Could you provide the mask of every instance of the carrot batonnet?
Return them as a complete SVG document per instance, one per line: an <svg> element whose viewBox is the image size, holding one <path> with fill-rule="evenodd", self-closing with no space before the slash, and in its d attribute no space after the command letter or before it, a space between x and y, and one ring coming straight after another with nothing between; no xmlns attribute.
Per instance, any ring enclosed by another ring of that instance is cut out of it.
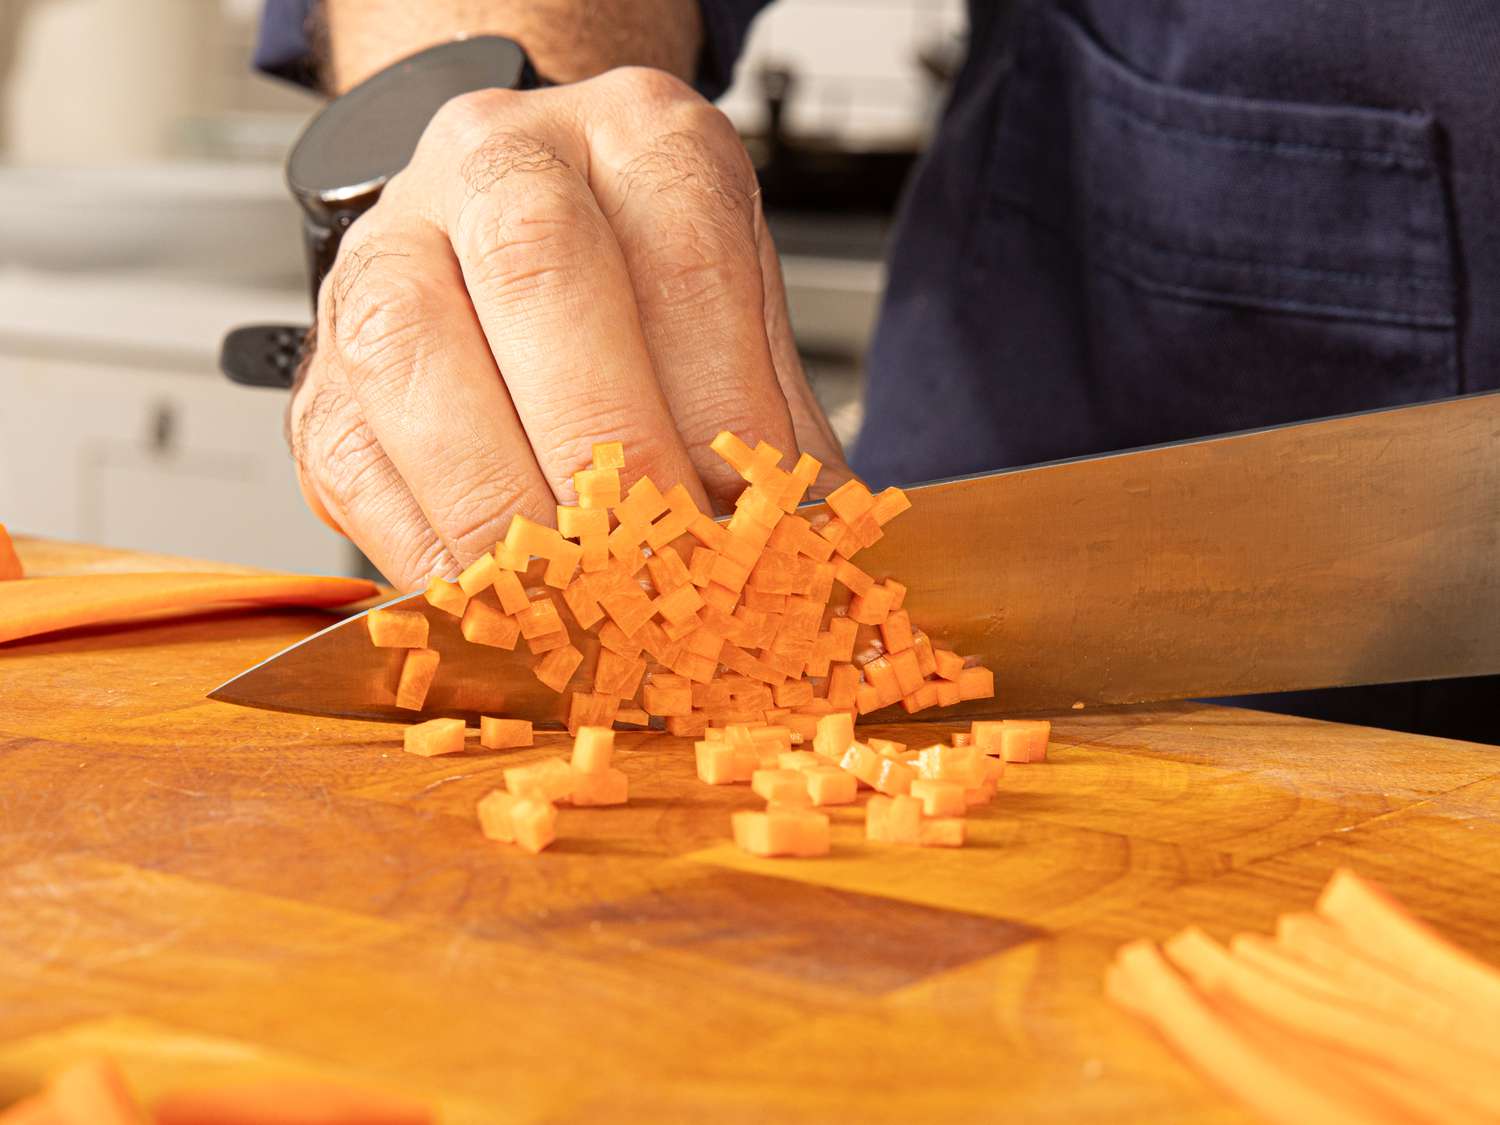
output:
<svg viewBox="0 0 1500 1125"><path fill-rule="evenodd" d="M108 624L221 608L293 606L304 607L331 607L345 605L376 595L378 587L363 579L311 576L157 572L22 578L0 584L0 643L74 627Z"/></svg>

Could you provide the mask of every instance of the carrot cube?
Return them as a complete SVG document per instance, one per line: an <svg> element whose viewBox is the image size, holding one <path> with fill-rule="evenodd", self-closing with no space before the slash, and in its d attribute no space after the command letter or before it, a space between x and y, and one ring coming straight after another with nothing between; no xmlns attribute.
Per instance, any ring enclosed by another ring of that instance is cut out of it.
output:
<svg viewBox="0 0 1500 1125"><path fill-rule="evenodd" d="M875 689L882 707L900 700L902 693L896 671L890 659L883 656L869 661L863 668L864 679Z"/></svg>
<svg viewBox="0 0 1500 1125"><path fill-rule="evenodd" d="M440 660L440 652L427 648L407 649L399 677L395 701L396 707L412 710L421 710L436 675Z"/></svg>
<svg viewBox="0 0 1500 1125"><path fill-rule="evenodd" d="M771 803L795 805L809 805L810 799L804 775L796 770L771 769L757 769L751 776L751 789L756 794Z"/></svg>
<svg viewBox="0 0 1500 1125"><path fill-rule="evenodd" d="M871 797L866 806L866 838L871 841L892 844L916 845L920 843L922 819L922 801L910 796L882 797Z"/></svg>
<svg viewBox="0 0 1500 1125"><path fill-rule="evenodd" d="M482 832L488 838L503 842L515 842L515 831L513 817L514 807L521 801L516 795L496 788L477 803L477 812Z"/></svg>
<svg viewBox="0 0 1500 1125"><path fill-rule="evenodd" d="M965 820L957 818L943 818L939 819L924 819L919 828L918 843L922 846L960 847L964 844L966 827Z"/></svg>
<svg viewBox="0 0 1500 1125"><path fill-rule="evenodd" d="M805 714L795 712L785 717L780 721L791 730L794 741L800 739L801 743L811 744L816 736L817 722L821 716Z"/></svg>
<svg viewBox="0 0 1500 1125"><path fill-rule="evenodd" d="M591 535L607 535L609 531L609 515L606 510L598 508L585 508L574 506L558 505L556 510L559 533L565 537L576 540Z"/></svg>
<svg viewBox="0 0 1500 1125"><path fill-rule="evenodd" d="M933 683L924 683L915 691L902 697L903 708L909 713L915 713L936 706L939 700L937 684Z"/></svg>
<svg viewBox="0 0 1500 1125"><path fill-rule="evenodd" d="M373 609L365 616L372 643L375 647L410 648L422 648L427 646L429 628L427 619L421 612L385 609Z"/></svg>
<svg viewBox="0 0 1500 1125"><path fill-rule="evenodd" d="M461 572L457 580L459 586L465 594L471 597L493 584L498 570L495 558L492 554L487 553L482 555Z"/></svg>
<svg viewBox="0 0 1500 1125"><path fill-rule="evenodd" d="M669 623L675 624L684 623L694 618L697 613L705 604L696 587L687 582L666 593L662 594L651 603L656 613Z"/></svg>
<svg viewBox="0 0 1500 1125"><path fill-rule="evenodd" d="M438 718L407 727L404 733L403 747L406 752L423 757L431 757L460 752L464 749L465 725L463 719L449 718Z"/></svg>
<svg viewBox="0 0 1500 1125"><path fill-rule="evenodd" d="M856 711L862 716L881 709L885 704L876 688L869 684L861 684L856 690Z"/></svg>
<svg viewBox="0 0 1500 1125"><path fill-rule="evenodd" d="M921 688L923 681L917 662L915 653L908 648L903 651L889 653L887 658L894 673L900 695L906 696Z"/></svg>
<svg viewBox="0 0 1500 1125"><path fill-rule="evenodd" d="M734 783L743 779L736 774L736 749L725 742L703 740L695 743L695 759L698 778L706 784L715 785L722 785Z"/></svg>
<svg viewBox="0 0 1500 1125"><path fill-rule="evenodd" d="M654 552L646 561L646 566L651 578L652 583L658 594L664 595L680 587L691 583L690 571L676 550L668 546Z"/></svg>
<svg viewBox="0 0 1500 1125"><path fill-rule="evenodd" d="M424 595L429 604L456 617L461 617L467 605L469 597L458 585L440 578L435 578L429 584Z"/></svg>
<svg viewBox="0 0 1500 1125"><path fill-rule="evenodd" d="M835 766L818 766L804 770L805 782L809 798L814 806L844 805L853 803L857 799L858 780L851 774Z"/></svg>
<svg viewBox="0 0 1500 1125"><path fill-rule="evenodd" d="M913 630L913 650L916 654L920 673L925 678L935 677L937 671L937 667L934 649L930 639L927 635L919 630Z"/></svg>
<svg viewBox="0 0 1500 1125"><path fill-rule="evenodd" d="M600 604L613 621L628 635L635 635L656 612L652 602L639 588L632 587L607 594L600 599Z"/></svg>
<svg viewBox="0 0 1500 1125"><path fill-rule="evenodd" d="M935 649L933 653L936 665L936 675L947 681L958 682L964 670L964 659L950 650Z"/></svg>
<svg viewBox="0 0 1500 1125"><path fill-rule="evenodd" d="M658 682L662 677L653 677L652 682L648 682L642 690L642 703L645 710L650 714L663 717L682 717L691 714L691 689L684 683L682 687L665 686Z"/></svg>
<svg viewBox="0 0 1500 1125"><path fill-rule="evenodd" d="M712 580L712 570L714 563L718 556L717 552L703 546L699 546L694 549L689 565L689 579L693 585L701 588L707 586Z"/></svg>
<svg viewBox="0 0 1500 1125"><path fill-rule="evenodd" d="M646 661L638 656L624 656L601 646L596 667L594 686L595 692L623 699L633 698L637 692L646 667Z"/></svg>
<svg viewBox="0 0 1500 1125"><path fill-rule="evenodd" d="M904 763L882 757L865 744L854 742L839 761L841 768L853 775L866 785L888 796L904 795L908 792L912 781L918 776L916 770Z"/></svg>
<svg viewBox="0 0 1500 1125"><path fill-rule="evenodd" d="M831 666L828 675L827 699L831 706L838 708L851 708L857 705L857 695L860 679L860 672L851 664L839 663Z"/></svg>
<svg viewBox="0 0 1500 1125"><path fill-rule="evenodd" d="M568 635L564 632L556 632L533 638L525 639L528 650L535 655L539 655L563 648L569 644Z"/></svg>
<svg viewBox="0 0 1500 1125"><path fill-rule="evenodd" d="M532 723L528 720L480 716L480 745L487 749L507 749L533 746L533 732Z"/></svg>
<svg viewBox="0 0 1500 1125"><path fill-rule="evenodd" d="M701 515L687 488L680 483L670 488L663 498L669 511L647 527L646 542L653 550L657 550L687 532L692 523Z"/></svg>
<svg viewBox="0 0 1500 1125"><path fill-rule="evenodd" d="M1035 720L1004 720L999 724L998 739L993 733L993 726L987 724L986 734L989 746L996 746L999 754L1004 761L1010 763L1022 763L1044 761L1050 733L1050 722ZM976 729L976 739L980 736Z"/></svg>
<svg viewBox="0 0 1500 1125"><path fill-rule="evenodd" d="M726 430L719 432L710 444L711 450L742 475L754 463L754 453L750 447L734 433Z"/></svg>
<svg viewBox="0 0 1500 1125"><path fill-rule="evenodd" d="M931 780L953 781L966 788L980 784L987 777L983 754L975 748L935 745L919 751L915 767L920 777Z"/></svg>
<svg viewBox="0 0 1500 1125"><path fill-rule="evenodd" d="M547 585L557 589L562 589L568 586L578 569L582 556L582 548L559 538L553 547L553 552L544 571L543 580Z"/></svg>
<svg viewBox="0 0 1500 1125"><path fill-rule="evenodd" d="M614 514L621 524L631 524L640 526L642 537L650 523L668 509L667 500L649 477L642 477L635 482L627 492L625 498L616 506Z"/></svg>
<svg viewBox="0 0 1500 1125"><path fill-rule="evenodd" d="M676 737L693 738L698 738L704 734L707 726L707 718L703 712L696 711L684 716L671 716L665 717L665 728L668 733Z"/></svg>
<svg viewBox="0 0 1500 1125"><path fill-rule="evenodd" d="M591 630L606 616L598 601L598 586L586 573L572 581L562 592L563 599L580 627Z"/></svg>
<svg viewBox="0 0 1500 1125"><path fill-rule="evenodd" d="M515 647L519 634L519 624L516 618L507 615L498 607L476 597L471 599L464 613L460 626L462 635L470 643L511 650Z"/></svg>
<svg viewBox="0 0 1500 1125"><path fill-rule="evenodd" d="M962 817L968 808L965 799L965 786L958 781L918 778L911 783L909 795L922 801L923 815L927 817Z"/></svg>
<svg viewBox="0 0 1500 1125"><path fill-rule="evenodd" d="M621 771L612 767L603 770L586 774L580 777L571 795L571 803L576 807L596 807L622 805L628 802L628 777Z"/></svg>
<svg viewBox="0 0 1500 1125"><path fill-rule="evenodd" d="M565 632L565 628L555 604L549 595L544 594L529 602L526 608L516 615L520 635L529 640L550 634Z"/></svg>
<svg viewBox="0 0 1500 1125"><path fill-rule="evenodd" d="M964 701L971 700L994 698L994 681L992 672L987 667L964 668L958 680L961 697Z"/></svg>
<svg viewBox="0 0 1500 1125"><path fill-rule="evenodd" d="M623 725L634 727L649 727L650 717L642 708L622 708L616 712L615 722L616 726Z"/></svg>
<svg viewBox="0 0 1500 1125"><path fill-rule="evenodd" d="M897 741L877 738L871 738L866 741L871 749L883 757L895 760L905 760L902 756L907 753L906 744Z"/></svg>
<svg viewBox="0 0 1500 1125"><path fill-rule="evenodd" d="M618 469L592 469L575 472L573 479L580 508L614 508L621 503L621 483Z"/></svg>
<svg viewBox="0 0 1500 1125"><path fill-rule="evenodd" d="M828 621L828 630L833 642L832 660L851 663L859 625L850 617L837 615L837 613Z"/></svg>
<svg viewBox="0 0 1500 1125"><path fill-rule="evenodd" d="M618 441L595 443L592 447L592 465L595 470L618 470L624 468L625 462L623 443Z"/></svg>
<svg viewBox="0 0 1500 1125"><path fill-rule="evenodd" d="M615 720L619 707L619 697L613 695L575 691L570 695L567 725L569 732L575 735L584 727L610 727Z"/></svg>
<svg viewBox="0 0 1500 1125"><path fill-rule="evenodd" d="M576 733L571 763L574 769L584 774L600 772L610 767L614 744L613 731L605 727L593 726L584 726Z"/></svg>
<svg viewBox="0 0 1500 1125"><path fill-rule="evenodd" d="M762 812L743 811L732 814L732 826L735 843L743 851L764 857L785 856L809 857L828 854L831 838L828 816L810 809L785 808L779 807Z"/></svg>
<svg viewBox="0 0 1500 1125"><path fill-rule="evenodd" d="M782 491L781 504L785 512L790 513L800 504L806 492L815 482L822 468L822 463L807 453L802 453L791 471Z"/></svg>
<svg viewBox="0 0 1500 1125"><path fill-rule="evenodd" d="M642 645L628 635L613 621L606 621L597 632L597 637L602 648L624 657L633 659L641 653Z"/></svg>
<svg viewBox="0 0 1500 1125"><path fill-rule="evenodd" d="M800 750L790 750L780 752L777 757L777 769L804 771L815 767L835 769L827 765L826 761L810 751Z"/></svg>
<svg viewBox="0 0 1500 1125"><path fill-rule="evenodd" d="M703 546L714 551L720 550L727 543L728 533L726 528L707 515L700 515L689 524L687 532Z"/></svg>
<svg viewBox="0 0 1500 1125"><path fill-rule="evenodd" d="M911 501L901 489L892 486L885 489L873 498L868 514L883 526L911 507Z"/></svg>
<svg viewBox="0 0 1500 1125"><path fill-rule="evenodd" d="M947 707L952 706L962 701L961 692L957 683L944 680L935 680L930 682L935 691L936 703L938 707Z"/></svg>
<svg viewBox="0 0 1500 1125"><path fill-rule="evenodd" d="M548 802L528 796L517 802L511 809L511 817L516 845L526 851L535 855L555 841L556 834L557 809Z"/></svg>
<svg viewBox="0 0 1500 1125"><path fill-rule="evenodd" d="M839 761L854 742L853 725L853 718L846 713L836 713L824 716L818 721L813 742L813 751L821 756Z"/></svg>
<svg viewBox="0 0 1500 1125"><path fill-rule="evenodd" d="M851 479L828 494L825 501L829 509L847 523L851 523L856 519L870 510L873 504L873 496L865 485L857 479Z"/></svg>
<svg viewBox="0 0 1500 1125"><path fill-rule="evenodd" d="M507 790L521 797L529 797L550 802L567 799L578 781L578 773L568 761L560 757L552 757L537 762L505 769L503 775Z"/></svg>
<svg viewBox="0 0 1500 1125"><path fill-rule="evenodd" d="M892 611L879 626L883 643L888 654L902 653L914 647L914 639L909 615L906 610ZM919 677L926 674L920 671L920 664L914 651L913 656L913 665Z"/></svg>
<svg viewBox="0 0 1500 1125"><path fill-rule="evenodd" d="M872 625L881 625L891 610L891 596L889 591L883 584L871 587L866 594L852 596L849 608L849 617L859 624Z"/></svg>
<svg viewBox="0 0 1500 1125"><path fill-rule="evenodd" d="M494 586L502 608L508 614L515 615L528 608L530 602L517 574L511 570L497 568L494 580Z"/></svg>
<svg viewBox="0 0 1500 1125"><path fill-rule="evenodd" d="M951 735L950 741L952 746L957 747L965 747L973 745L973 738L971 732L956 732Z"/></svg>
<svg viewBox="0 0 1500 1125"><path fill-rule="evenodd" d="M706 604L726 613L734 613L740 595L735 591L729 589L712 580L708 585L701 588L701 596Z"/></svg>
<svg viewBox="0 0 1500 1125"><path fill-rule="evenodd" d="M583 659L582 653L570 643L565 643L561 647L546 653L537 663L534 670L537 679L554 691L560 693L565 690L571 678Z"/></svg>
<svg viewBox="0 0 1500 1125"><path fill-rule="evenodd" d="M790 708L799 706L811 701L814 696L813 686L809 681L787 681L774 689L774 701L778 707Z"/></svg>

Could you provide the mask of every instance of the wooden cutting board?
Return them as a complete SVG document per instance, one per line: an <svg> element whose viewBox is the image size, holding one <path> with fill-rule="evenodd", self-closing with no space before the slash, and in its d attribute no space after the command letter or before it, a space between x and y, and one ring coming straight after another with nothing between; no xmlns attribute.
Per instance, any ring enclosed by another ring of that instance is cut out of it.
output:
<svg viewBox="0 0 1500 1125"><path fill-rule="evenodd" d="M1051 762L1008 769L997 800L971 817L969 846L957 851L866 847L857 810L835 810L834 855L818 860L752 860L727 843L730 811L758 804L746 787L712 789L694 781L690 743L661 736L620 736L633 799L628 808L563 811L558 844L534 859L482 838L472 811L506 766L561 751L563 737L541 736L537 749L425 760L403 754L398 727L316 720L205 702L207 689L329 620L307 612L212 616L0 646L0 1104L32 1087L46 1069L87 1049L116 1053L142 1093L229 1076L313 1072L427 1096L451 1122L887 1122L1244 1120L1238 1111L1100 997L1101 970L1120 942L1197 922L1218 936L1270 927L1279 912L1306 908L1338 864L1373 876L1470 950L1500 960L1500 749L1193 704L1057 716ZM74 569L128 569L124 553L21 542L23 560ZM910 743L944 738L954 727L912 724L879 732Z"/></svg>

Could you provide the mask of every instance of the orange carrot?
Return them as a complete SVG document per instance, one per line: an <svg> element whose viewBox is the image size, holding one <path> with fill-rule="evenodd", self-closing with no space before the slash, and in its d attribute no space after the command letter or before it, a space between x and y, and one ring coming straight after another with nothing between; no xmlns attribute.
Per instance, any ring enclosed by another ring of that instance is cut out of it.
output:
<svg viewBox="0 0 1500 1125"><path fill-rule="evenodd" d="M18 579L24 577L24 569L5 525L0 522L0 580Z"/></svg>
<svg viewBox="0 0 1500 1125"><path fill-rule="evenodd" d="M427 645L429 631L427 618L419 612L388 609L371 609L365 617L372 644L378 647L421 648Z"/></svg>
<svg viewBox="0 0 1500 1125"><path fill-rule="evenodd" d="M449 718L437 718L405 728L404 735L404 749L409 753L424 757L431 757L460 752L464 749L465 725L463 719Z"/></svg>
<svg viewBox="0 0 1500 1125"><path fill-rule="evenodd" d="M283 1079L200 1090L181 1090L159 1099L155 1107L155 1125L433 1125L436 1119L428 1109L391 1095L352 1089L322 1081Z"/></svg>
<svg viewBox="0 0 1500 1125"><path fill-rule="evenodd" d="M64 629L178 615L211 608L304 607L333 607L372 596L379 591L373 583L360 579L281 575L190 573L91 574L59 577L18 578L0 585L0 643Z"/></svg>
<svg viewBox="0 0 1500 1125"><path fill-rule="evenodd" d="M744 811L733 813L731 819L735 844L744 851L764 857L783 856L807 857L827 854L831 840L828 815L809 809L775 807L764 812Z"/></svg>
<svg viewBox="0 0 1500 1125"><path fill-rule="evenodd" d="M533 746L533 727L531 721L527 720L480 716L480 742L483 747L489 749L505 749Z"/></svg>

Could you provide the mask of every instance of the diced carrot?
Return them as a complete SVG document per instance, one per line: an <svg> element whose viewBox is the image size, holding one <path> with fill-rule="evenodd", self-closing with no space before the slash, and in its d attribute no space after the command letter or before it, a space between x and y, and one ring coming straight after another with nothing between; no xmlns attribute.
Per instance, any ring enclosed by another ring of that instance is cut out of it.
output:
<svg viewBox="0 0 1500 1125"><path fill-rule="evenodd" d="M887 796L898 796L907 794L911 783L918 775L910 765L882 757L865 744L855 741L845 752L839 763L842 768L853 775L861 782Z"/></svg>
<svg viewBox="0 0 1500 1125"><path fill-rule="evenodd" d="M614 508L621 503L621 484L618 469L585 469L575 473L573 479L580 508Z"/></svg>
<svg viewBox="0 0 1500 1125"><path fill-rule="evenodd" d="M622 725L637 727L649 727L650 718L649 714L641 708L626 708L622 707L616 713L615 722L617 726Z"/></svg>
<svg viewBox="0 0 1500 1125"><path fill-rule="evenodd" d="M743 811L732 814L732 828L736 845L742 850L758 856L793 856L808 857L826 854L830 848L831 836L828 816L810 809L776 807L763 812Z"/></svg>
<svg viewBox="0 0 1500 1125"><path fill-rule="evenodd" d="M829 493L825 500L829 509L848 524L871 509L873 502L873 496L863 483L852 478Z"/></svg>
<svg viewBox="0 0 1500 1125"><path fill-rule="evenodd" d="M537 663L534 670L537 679L554 691L560 693L565 690L572 676L583 660L582 653L570 643L566 643L561 647L548 652Z"/></svg>
<svg viewBox="0 0 1500 1125"><path fill-rule="evenodd" d="M701 737L705 732L707 725L707 719L703 712L697 710L686 716L671 716L665 717L665 730L673 736L693 739Z"/></svg>
<svg viewBox="0 0 1500 1125"><path fill-rule="evenodd" d="M618 655L632 659L636 658L642 652L642 644L628 636L614 621L606 621L601 625L596 634L602 648Z"/></svg>
<svg viewBox="0 0 1500 1125"><path fill-rule="evenodd" d="M679 483L671 488L664 496L668 511L648 527L645 538L648 546L654 551L664 546L685 533L701 515L685 486Z"/></svg>
<svg viewBox="0 0 1500 1125"><path fill-rule="evenodd" d="M666 718L687 716L692 712L691 690L687 685L684 677L677 677L684 680L682 686L672 686L662 683L663 676L653 676L652 680L647 683L642 690L642 703L648 713Z"/></svg>
<svg viewBox="0 0 1500 1125"><path fill-rule="evenodd" d="M957 781L932 779L920 777L911 782L910 795L922 801L923 815L930 818L939 817L963 817L968 808L964 798L965 786Z"/></svg>
<svg viewBox="0 0 1500 1125"><path fill-rule="evenodd" d="M800 680L787 682L776 686L774 690L774 700L778 707L791 708L803 705L811 701L814 697L813 685L809 682Z"/></svg>
<svg viewBox="0 0 1500 1125"><path fill-rule="evenodd" d="M882 527L911 507L910 500L901 489L892 486L885 489L874 497L868 512Z"/></svg>
<svg viewBox="0 0 1500 1125"><path fill-rule="evenodd" d="M697 613L705 604L696 587L687 582L657 597L652 604L656 613L669 623L678 623L693 619Z"/></svg>
<svg viewBox="0 0 1500 1125"><path fill-rule="evenodd" d="M998 754L1005 762L1020 763L1045 760L1046 747L1050 732L1050 722L1033 720L980 720L972 723L971 732L975 745L986 754Z"/></svg>
<svg viewBox="0 0 1500 1125"><path fill-rule="evenodd" d="M530 602L517 574L513 570L497 569L494 580L494 586L502 608L507 614L515 615L528 608Z"/></svg>
<svg viewBox="0 0 1500 1125"><path fill-rule="evenodd" d="M607 594L600 599L600 604L613 621L628 635L635 635L656 612L652 602L639 588L632 587Z"/></svg>
<svg viewBox="0 0 1500 1125"><path fill-rule="evenodd" d="M776 768L772 769L757 769L751 776L751 788L755 794L772 803L790 805L807 805L811 803L804 775L800 771Z"/></svg>
<svg viewBox="0 0 1500 1125"><path fill-rule="evenodd" d="M992 670L982 667L963 669L958 682L962 699L966 701L971 700L992 698L995 694Z"/></svg>
<svg viewBox="0 0 1500 1125"><path fill-rule="evenodd" d="M509 650L514 649L519 635L519 624L516 618L507 615L498 607L478 597L470 599L461 622L461 632L467 642Z"/></svg>
<svg viewBox="0 0 1500 1125"><path fill-rule="evenodd" d="M865 680L876 691L880 706L887 706L899 700L902 694L895 670L888 658L881 656L866 663L862 669Z"/></svg>
<svg viewBox="0 0 1500 1125"><path fill-rule="evenodd" d="M637 692L646 668L646 661L638 656L624 656L601 646L595 673L594 688L596 693L613 696L623 699L633 698Z"/></svg>
<svg viewBox="0 0 1500 1125"><path fill-rule="evenodd" d="M465 723L461 718L438 718L407 727L404 733L403 747L406 752L423 757L431 757L460 752L464 749Z"/></svg>
<svg viewBox="0 0 1500 1125"><path fill-rule="evenodd" d="M564 589L570 584L579 567L583 553L582 548L559 539L544 571L543 580L548 586L559 589Z"/></svg>
<svg viewBox="0 0 1500 1125"><path fill-rule="evenodd" d="M939 691L937 683L923 683L918 689L902 697L902 703L905 710L909 713L915 713L939 705ZM909 655L909 651L900 655Z"/></svg>
<svg viewBox="0 0 1500 1125"><path fill-rule="evenodd" d="M939 744L925 748L919 752L914 767L921 778L937 781L952 781L965 788L976 787L989 778L983 754L973 747L944 746Z"/></svg>
<svg viewBox="0 0 1500 1125"><path fill-rule="evenodd" d="M824 716L818 720L813 745L814 752L826 758L839 761L854 742L854 728L853 719L848 713L835 713Z"/></svg>
<svg viewBox="0 0 1500 1125"><path fill-rule="evenodd" d="M486 553L481 555L469 566L460 573L457 582L462 591L471 598L481 591L493 585L498 569L493 554Z"/></svg>
<svg viewBox="0 0 1500 1125"><path fill-rule="evenodd" d="M429 584L424 595L429 604L456 617L461 617L468 603L468 595L456 584L440 578L434 578Z"/></svg>
<svg viewBox="0 0 1500 1125"><path fill-rule="evenodd" d="M557 505L558 532L566 538L579 540L588 535L607 535L609 530L609 516L606 510L598 508L586 508L563 505Z"/></svg>
<svg viewBox="0 0 1500 1125"><path fill-rule="evenodd" d="M790 750L780 752L777 757L777 768L804 771L813 768L827 768L832 769L825 760L810 751L802 750Z"/></svg>
<svg viewBox="0 0 1500 1125"><path fill-rule="evenodd" d="M524 765L511 767L504 770L503 775L507 790L519 797L530 797L552 802L567 800L577 782L579 775L569 761L560 757L553 757Z"/></svg>
<svg viewBox="0 0 1500 1125"><path fill-rule="evenodd" d="M719 432L710 444L710 449L742 475L748 470L754 461L754 453L750 447L734 433L728 430Z"/></svg>
<svg viewBox="0 0 1500 1125"><path fill-rule="evenodd" d="M734 613L738 600L738 593L712 581L706 586L701 588L701 596L706 604L727 613Z"/></svg>
<svg viewBox="0 0 1500 1125"><path fill-rule="evenodd" d="M512 818L516 845L535 855L555 841L556 833L557 809L552 804L534 797L525 797L512 807Z"/></svg>
<svg viewBox="0 0 1500 1125"><path fill-rule="evenodd" d="M728 533L725 527L706 515L701 515L688 526L688 533L703 546L714 551L720 551L727 541Z"/></svg>
<svg viewBox="0 0 1500 1125"><path fill-rule="evenodd" d="M372 643L375 647L420 648L427 646L429 628L427 619L421 612L386 609L372 609L365 615Z"/></svg>
<svg viewBox="0 0 1500 1125"><path fill-rule="evenodd" d="M480 745L487 749L507 749L533 746L533 728L530 720L480 716Z"/></svg>
<svg viewBox="0 0 1500 1125"><path fill-rule="evenodd" d="M440 660L439 651L427 648L407 649L400 673L395 698L395 705L400 708L420 711L436 675Z"/></svg>
<svg viewBox="0 0 1500 1125"><path fill-rule="evenodd" d="M24 569L15 548L12 540L4 524L0 522L0 580L9 580L22 578L24 574Z"/></svg>
<svg viewBox="0 0 1500 1125"><path fill-rule="evenodd" d="M610 768L582 775L571 794L571 803L576 807L597 807L621 805L628 802L629 788L627 775L617 769Z"/></svg>
<svg viewBox="0 0 1500 1125"><path fill-rule="evenodd" d="M812 804L819 807L854 803L857 797L858 781L854 776L837 767L824 765L810 768L804 771L807 791Z"/></svg>
<svg viewBox="0 0 1500 1125"><path fill-rule="evenodd" d="M595 470L618 470L625 468L625 457L623 443L618 441L593 444L591 452L592 466Z"/></svg>
<svg viewBox="0 0 1500 1125"><path fill-rule="evenodd" d="M920 673L924 678L936 677L937 669L935 652L930 639L927 635L919 630L913 630L912 637L912 644L913 650L916 654ZM905 614L905 610L893 612L892 617L899 613ZM887 641L887 648L891 647Z"/></svg>
<svg viewBox="0 0 1500 1125"><path fill-rule="evenodd" d="M614 746L613 731L605 727L585 726L576 733L571 763L574 769L584 774L600 772L610 767Z"/></svg>
<svg viewBox="0 0 1500 1125"><path fill-rule="evenodd" d="M919 690L923 683L914 652L908 648L902 651L888 653L887 658L893 672L900 695L904 697Z"/></svg>
<svg viewBox="0 0 1500 1125"><path fill-rule="evenodd" d="M656 551L646 560L646 566L651 578L652 583L658 594L664 595L680 587L691 583L691 573L676 550L668 546Z"/></svg>
<svg viewBox="0 0 1500 1125"><path fill-rule="evenodd" d="M937 707L947 707L955 705L962 701L961 692L958 683L943 680L935 680L930 682L934 690Z"/></svg>
<svg viewBox="0 0 1500 1125"><path fill-rule="evenodd" d="M965 843L966 823L963 819L954 817L923 819L919 829L918 842L920 846L961 847Z"/></svg>
<svg viewBox="0 0 1500 1125"><path fill-rule="evenodd" d="M852 596L849 607L849 615L856 623L877 626L883 623L890 611L891 603L890 592L882 585L873 586L866 594Z"/></svg>
<svg viewBox="0 0 1500 1125"><path fill-rule="evenodd" d="M574 692L570 696L567 724L569 732L575 735L584 727L608 727L615 721L619 708L619 696L600 693Z"/></svg>
<svg viewBox="0 0 1500 1125"><path fill-rule="evenodd" d="M529 651L535 655L540 655L566 647L569 643L568 633L563 632L555 632L532 638L527 638L525 642Z"/></svg>
<svg viewBox="0 0 1500 1125"><path fill-rule="evenodd" d="M908 751L905 744L898 741L878 738L870 738L865 742L870 748L883 757L899 760L903 760L902 756Z"/></svg>
<svg viewBox="0 0 1500 1125"><path fill-rule="evenodd" d="M871 797L866 806L866 838L871 841L892 844L919 845L921 840L922 802L914 797L904 795Z"/></svg>
<svg viewBox="0 0 1500 1125"><path fill-rule="evenodd" d="M543 594L528 603L527 608L515 615L518 625L520 634L528 640L566 631L561 617L550 595Z"/></svg>
<svg viewBox="0 0 1500 1125"><path fill-rule="evenodd" d="M815 482L822 469L822 463L806 453L801 453L790 474L782 495L782 507L785 512L790 513L794 511L807 491Z"/></svg>
<svg viewBox="0 0 1500 1125"><path fill-rule="evenodd" d="M515 794L496 788L478 802L477 811L482 833L488 838L503 842L515 842L513 811L521 799Z"/></svg>

